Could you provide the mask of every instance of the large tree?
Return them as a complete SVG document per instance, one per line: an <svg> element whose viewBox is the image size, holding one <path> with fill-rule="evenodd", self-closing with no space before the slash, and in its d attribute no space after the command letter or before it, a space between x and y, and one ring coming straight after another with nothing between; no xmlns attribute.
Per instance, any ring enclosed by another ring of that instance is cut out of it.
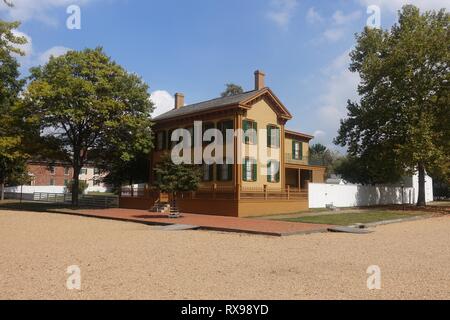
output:
<svg viewBox="0 0 450 320"><path fill-rule="evenodd" d="M149 181L150 171L150 160L149 154L141 152L133 152L130 157L118 157L111 161L105 161L98 164L97 167L107 174L103 181L105 183L113 187L113 191L119 191L122 186L126 184L131 186L135 184L146 183Z"/></svg>
<svg viewBox="0 0 450 320"><path fill-rule="evenodd" d="M418 8L405 5L399 14L399 22L389 30L382 30L366 28L357 38L356 48L351 52L351 60L350 71L359 73L361 80L358 89L361 99L359 103L348 101L348 118L342 121L336 143L348 147L350 161L364 173L357 182L370 183L395 182L402 174L418 172L419 180L418 205L425 206L425 172L450 177L450 109L449 105L450 55L450 45L449 14L444 10L420 13Z"/></svg>
<svg viewBox="0 0 450 320"><path fill-rule="evenodd" d="M231 83L227 84L226 85L226 90L221 93L221 97L225 97L232 96L243 93L244 91L242 87L238 85Z"/></svg>
<svg viewBox="0 0 450 320"><path fill-rule="evenodd" d="M15 35L14 30L18 28L21 23L15 22L10 23L0 20L0 175L1 201L4 197L4 188L5 184L12 180L13 176L17 176L18 171L23 172L27 155L22 147L23 137L22 135L23 131L20 124L20 119L16 111L16 106L18 102L20 93L24 84L24 80L20 79L19 64L15 56L25 55L20 49L20 45L26 44L26 39Z"/></svg>
<svg viewBox="0 0 450 320"><path fill-rule="evenodd" d="M59 152L65 156L63 160L70 161L73 168L73 180L72 205L78 205L78 189L80 169L89 161L96 161L100 157L114 161L115 157L129 158L125 153L125 145L132 149L148 152L151 146L151 124L150 115L154 107L149 99L148 86L137 75L129 73L107 56L101 48L70 51L64 55L56 58L52 57L46 65L31 70L31 82L24 94L24 107L28 114L28 118L38 123L43 137L50 136L58 142ZM117 152L111 153L113 147Z"/></svg>

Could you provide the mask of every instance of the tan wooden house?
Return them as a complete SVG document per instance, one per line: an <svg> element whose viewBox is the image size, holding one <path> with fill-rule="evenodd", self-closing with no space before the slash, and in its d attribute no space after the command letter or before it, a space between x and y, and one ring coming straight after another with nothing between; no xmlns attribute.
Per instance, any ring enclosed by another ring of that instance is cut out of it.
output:
<svg viewBox="0 0 450 320"><path fill-rule="evenodd" d="M179 195L177 203L182 212L246 217L296 212L306 209L308 205L308 182L324 182L325 167L312 164L309 158L309 143L313 136L285 129L287 122L292 119L292 115L270 88L264 86L265 75L260 71L255 71L255 89L244 93L184 106L184 95L176 93L174 109L155 118L155 149L151 156L151 167L155 166L164 154L169 152L174 145L170 138L174 130L183 128L193 133L194 122L201 121L204 130L215 128L224 133L230 129L255 130L264 129L264 135L247 135L243 138L234 137L233 143L225 145L225 148L234 148L232 164L203 164L203 181L198 191ZM152 174L149 180L149 187L135 192L124 192L121 197L120 207L146 209L151 209L158 195L150 189L155 178ZM261 162L257 155L262 141L267 142L267 149L270 154L268 161ZM271 167L279 169L271 175ZM237 146L241 146L240 153Z"/></svg>

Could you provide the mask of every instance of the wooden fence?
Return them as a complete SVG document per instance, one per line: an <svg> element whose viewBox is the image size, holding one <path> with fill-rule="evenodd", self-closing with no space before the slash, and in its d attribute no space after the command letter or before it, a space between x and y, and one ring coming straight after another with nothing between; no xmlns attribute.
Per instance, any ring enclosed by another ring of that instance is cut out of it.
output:
<svg viewBox="0 0 450 320"><path fill-rule="evenodd" d="M89 207L110 208L114 208L119 206L118 200L118 196L110 196L94 195L96 196L88 195L80 195L77 203L81 206ZM72 195L68 193L60 194L62 193L45 193L37 192L33 194L33 201L57 204L70 204L72 199Z"/></svg>

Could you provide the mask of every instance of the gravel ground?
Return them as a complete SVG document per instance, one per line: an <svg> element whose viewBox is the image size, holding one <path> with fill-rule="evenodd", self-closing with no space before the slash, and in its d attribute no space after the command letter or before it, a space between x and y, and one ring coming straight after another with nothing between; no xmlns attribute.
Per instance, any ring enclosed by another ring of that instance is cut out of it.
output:
<svg viewBox="0 0 450 320"><path fill-rule="evenodd" d="M331 233L284 237L283 238L201 231L163 231L144 225L54 214L0 211L0 299L266 299L429 299L433 298L450 299L450 218L446 217L394 224L377 227L374 233L365 235L335 234ZM66 288L66 268L76 264L81 268L82 286L80 291L71 291ZM368 290L366 269L373 264L381 268L382 290Z"/></svg>

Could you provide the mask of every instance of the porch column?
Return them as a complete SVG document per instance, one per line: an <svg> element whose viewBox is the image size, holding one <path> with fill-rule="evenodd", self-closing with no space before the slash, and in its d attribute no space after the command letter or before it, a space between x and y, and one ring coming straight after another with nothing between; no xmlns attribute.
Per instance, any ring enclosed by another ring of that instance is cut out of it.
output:
<svg viewBox="0 0 450 320"><path fill-rule="evenodd" d="M234 139L234 166L233 164L234 171L234 175L235 199L240 200L241 185L242 177L242 165L239 164L240 162L238 151L242 147L242 143L239 138L235 136ZM234 127L235 131L242 128L242 115L239 111L235 114L234 121Z"/></svg>
<svg viewBox="0 0 450 320"><path fill-rule="evenodd" d="M285 125L283 121L280 130L280 146L279 150L280 154L280 166L279 171L280 169L280 175L281 189L284 190L286 185L286 179L285 158Z"/></svg>

